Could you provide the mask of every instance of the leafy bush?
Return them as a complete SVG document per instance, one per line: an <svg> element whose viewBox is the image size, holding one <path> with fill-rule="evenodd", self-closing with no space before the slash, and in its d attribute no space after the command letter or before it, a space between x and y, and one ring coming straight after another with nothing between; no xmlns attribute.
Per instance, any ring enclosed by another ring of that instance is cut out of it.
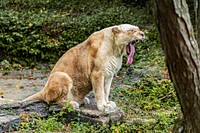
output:
<svg viewBox="0 0 200 133"><path fill-rule="evenodd" d="M15 62L19 63L23 65L35 65L39 61L55 62L65 51L74 46L80 43L86 39L93 32L109 26L124 23L128 23L138 25L143 25L152 21L152 17L148 14L147 10L141 9L124 4L123 1L118 0L113 2L92 0L86 1L74 1L66 2L68 1L38 0L35 1L33 0L26 1L22 0L15 1L11 1L7 4L5 9L0 11L0 47L6 55L6 59L11 62Z"/></svg>

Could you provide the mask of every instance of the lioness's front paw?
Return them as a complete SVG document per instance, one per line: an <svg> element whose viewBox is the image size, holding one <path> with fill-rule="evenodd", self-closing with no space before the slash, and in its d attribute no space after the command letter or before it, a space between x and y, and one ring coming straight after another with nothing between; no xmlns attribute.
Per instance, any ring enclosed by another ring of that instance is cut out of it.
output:
<svg viewBox="0 0 200 133"><path fill-rule="evenodd" d="M114 110L115 106L114 108L111 104L104 104L106 105L100 104L102 105L97 105L98 110L105 112L109 112L113 110Z"/></svg>
<svg viewBox="0 0 200 133"><path fill-rule="evenodd" d="M116 108L117 107L115 102L111 101L110 101L106 104L108 104L114 108Z"/></svg>
<svg viewBox="0 0 200 133"><path fill-rule="evenodd" d="M78 109L79 107L79 103L75 101L70 101L70 106L74 109Z"/></svg>

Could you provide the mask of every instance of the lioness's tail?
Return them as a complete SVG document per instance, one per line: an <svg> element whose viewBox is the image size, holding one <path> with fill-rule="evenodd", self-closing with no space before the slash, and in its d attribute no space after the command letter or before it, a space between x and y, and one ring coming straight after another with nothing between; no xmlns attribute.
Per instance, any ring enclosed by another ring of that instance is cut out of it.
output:
<svg viewBox="0 0 200 133"><path fill-rule="evenodd" d="M38 92L35 94L31 96L30 96L27 98L23 100L22 101L22 102L34 100L44 100L43 93L43 91L39 91L41 92Z"/></svg>

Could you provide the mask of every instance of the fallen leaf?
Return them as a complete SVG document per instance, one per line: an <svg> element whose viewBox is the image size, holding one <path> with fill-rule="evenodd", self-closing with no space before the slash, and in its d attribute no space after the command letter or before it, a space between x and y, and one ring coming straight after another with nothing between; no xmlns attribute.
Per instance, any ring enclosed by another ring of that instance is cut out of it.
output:
<svg viewBox="0 0 200 133"><path fill-rule="evenodd" d="M160 72L165 75L166 75L170 74L166 71L161 70Z"/></svg>
<svg viewBox="0 0 200 133"><path fill-rule="evenodd" d="M69 127L67 128L71 130L71 127L70 122L67 127Z"/></svg>
<svg viewBox="0 0 200 133"><path fill-rule="evenodd" d="M0 95L3 95L5 93L1 92L0 91Z"/></svg>
<svg viewBox="0 0 200 133"><path fill-rule="evenodd" d="M23 111L20 115L22 123L23 122L29 122L29 115L24 112Z"/></svg>
<svg viewBox="0 0 200 133"><path fill-rule="evenodd" d="M116 129L116 133L119 133L118 129Z"/></svg>
<svg viewBox="0 0 200 133"><path fill-rule="evenodd" d="M24 86L20 86L19 90L20 89L24 89Z"/></svg>
<svg viewBox="0 0 200 133"><path fill-rule="evenodd" d="M31 23L29 23L29 27L32 27L34 25Z"/></svg>

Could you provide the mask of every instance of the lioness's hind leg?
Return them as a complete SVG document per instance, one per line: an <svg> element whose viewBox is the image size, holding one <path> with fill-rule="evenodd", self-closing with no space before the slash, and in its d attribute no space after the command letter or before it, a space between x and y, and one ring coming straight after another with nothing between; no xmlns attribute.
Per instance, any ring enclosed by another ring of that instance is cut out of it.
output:
<svg viewBox="0 0 200 133"><path fill-rule="evenodd" d="M75 101L74 102L74 97L72 93L71 94L71 90L73 87L73 82L71 78L69 77L67 73L61 72L56 72L51 75L47 84L48 91L47 92L46 99L48 103L53 102L57 103L58 104L63 107L64 106L69 106L75 109L79 108L79 103Z"/></svg>
<svg viewBox="0 0 200 133"><path fill-rule="evenodd" d="M64 101L62 100L67 100L68 96L67 98L70 89L72 89L73 85L72 79L68 76L69 75L63 72L56 72L52 74L51 74L48 81L45 86L44 90L45 94L45 101L48 103L60 103L58 102L62 103Z"/></svg>

